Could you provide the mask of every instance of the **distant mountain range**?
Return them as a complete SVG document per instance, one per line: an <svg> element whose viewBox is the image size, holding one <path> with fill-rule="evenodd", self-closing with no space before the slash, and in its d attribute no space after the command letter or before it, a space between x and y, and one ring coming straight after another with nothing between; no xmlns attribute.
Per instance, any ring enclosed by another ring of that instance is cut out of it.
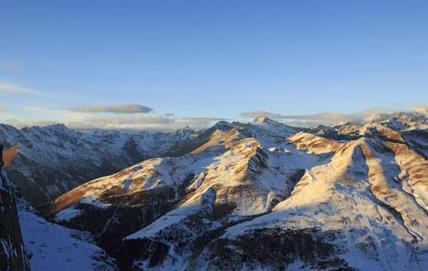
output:
<svg viewBox="0 0 428 271"><path fill-rule="evenodd" d="M166 155L180 142L191 139L194 132L190 130L181 130L171 133L149 132L105 131L101 130L91 131L78 131L70 129L63 125L59 124L45 127L33 127L18 129L8 125L0 125L0 141L7 146L19 144L19 153L11 167L7 169L9 176L17 184L25 198L35 206L45 203L67 191L91 179L112 173L148 158Z"/></svg>
<svg viewBox="0 0 428 271"><path fill-rule="evenodd" d="M17 207L9 207L15 220L18 211L22 230L22 241L26 248L23 258L30 263L32 270L56 270L48 267L72 270L428 270L428 119L423 112L381 115L367 122L310 128L292 127L261 116L251 123L220 122L208 129L199 131L183 130L172 133L105 131L73 131L61 125L18 129L3 125L0 129L0 137L9 145L20 144L20 151L8 174L21 190L24 199L39 207L37 212L20 199ZM48 235L57 236L53 243Z"/></svg>

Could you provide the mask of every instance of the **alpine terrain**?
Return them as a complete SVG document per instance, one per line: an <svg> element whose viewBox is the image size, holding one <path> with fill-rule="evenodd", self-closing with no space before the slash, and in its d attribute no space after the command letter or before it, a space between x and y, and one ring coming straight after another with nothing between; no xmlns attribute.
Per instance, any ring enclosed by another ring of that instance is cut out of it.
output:
<svg viewBox="0 0 428 271"><path fill-rule="evenodd" d="M170 133L87 132L71 130L63 126L36 127L19 130L3 125L1 132L8 146L19 144L19 153L9 169L9 178L2 170L2 210L11 226L1 229L2 251L0 263L9 263L9 270L149 270L428 270L428 119L424 112L403 112L377 116L369 121L311 128L292 127L262 116L250 123L220 121L209 129L194 131L186 130ZM22 193L13 186L9 179L15 181ZM30 207L28 200L38 209Z"/></svg>
<svg viewBox="0 0 428 271"><path fill-rule="evenodd" d="M19 143L19 152L13 164L6 169L10 177L17 184L25 198L35 206L42 204L81 184L90 179L109 174L148 158L164 155L179 142L190 138L193 132L189 130L180 130L171 133L151 132L137 132L113 130L77 131L60 124L43 127L29 127L17 129L9 125L0 125L0 142L7 146Z"/></svg>

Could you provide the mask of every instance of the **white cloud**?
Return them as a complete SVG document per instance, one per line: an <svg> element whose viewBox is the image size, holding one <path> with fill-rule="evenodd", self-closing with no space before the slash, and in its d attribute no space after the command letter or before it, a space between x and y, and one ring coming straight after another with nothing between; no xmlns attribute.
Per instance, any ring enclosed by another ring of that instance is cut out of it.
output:
<svg viewBox="0 0 428 271"><path fill-rule="evenodd" d="M0 81L0 93L12 94L17 95L37 95L41 93L41 92L38 91L30 88L28 88L22 85L10 82L4 81Z"/></svg>
<svg viewBox="0 0 428 271"><path fill-rule="evenodd" d="M137 114L139 115L118 115L110 117L88 117L81 120L65 123L72 127L84 129L85 128L121 129L146 129L169 130L173 130L188 127L195 128L195 129L207 127L219 119L215 118L203 117L199 118L191 117L176 118L157 115Z"/></svg>
<svg viewBox="0 0 428 271"><path fill-rule="evenodd" d="M128 114L143 113L148 113L152 111L152 108L143 105L137 104L126 104L108 105L98 104L94 104L92 105L85 105L73 107L70 110L74 112L93 113L124 113Z"/></svg>
<svg viewBox="0 0 428 271"><path fill-rule="evenodd" d="M292 115L287 115L278 113L274 113L261 110L259 111L252 111L244 112L240 114L242 117L249 118L255 118L261 116L265 116L272 119L283 121L290 123L297 123L318 124L333 124L343 122L358 122L367 121L377 117L381 115L389 115L404 108L390 107L376 107L374 108L370 108L364 111L348 114L336 112L325 112L312 114Z"/></svg>
<svg viewBox="0 0 428 271"><path fill-rule="evenodd" d="M56 124L58 124L58 122L51 120L30 120L18 117L11 116L13 117L8 118L6 122L8 124L13 126L17 128L29 127L34 126L39 126L41 127Z"/></svg>
<svg viewBox="0 0 428 271"><path fill-rule="evenodd" d="M385 116L393 114L395 112L399 111L398 108L388 107L377 107L375 108L370 108L366 110L359 112L348 114L341 113L337 112L326 112L314 114L302 115L286 115L284 119L294 120L307 121L324 123L331 124L342 122L362 122L371 120L377 118L381 116Z"/></svg>
<svg viewBox="0 0 428 271"><path fill-rule="evenodd" d="M240 113L240 117L241 116L245 118L252 118L254 119L261 116L264 116L269 118L278 120L286 118L286 116L278 113L274 113L261 110L256 110L254 111L249 111Z"/></svg>
<svg viewBox="0 0 428 271"><path fill-rule="evenodd" d="M78 97L71 92L49 91L42 90L31 88L33 87L28 87L22 84L8 81L0 80L0 95L16 96L29 97L33 98L34 97L48 99L50 100L55 99L59 99L63 100L65 99L69 100Z"/></svg>
<svg viewBox="0 0 428 271"><path fill-rule="evenodd" d="M7 123L19 127L31 126L38 125L42 126L57 123L63 123L70 127L80 129L91 129L95 128L104 129L142 129L165 130L173 130L187 127L191 127L196 129L208 127L217 121L222 119L217 118L203 117L179 117L167 116L163 114L145 113L123 114L114 114L104 113L96 114L85 112L75 112L64 109L41 107L25 107L23 109L28 117L11 116L7 119Z"/></svg>
<svg viewBox="0 0 428 271"><path fill-rule="evenodd" d="M63 123L69 127L83 129L95 128L106 129L142 129L165 130L173 130L188 127L196 129L205 128L209 127L218 121L226 119L211 117L179 117L171 114L135 112L125 106L119 110L117 107L112 110L88 110L72 111L62 108L36 107L31 107L21 108L19 112L5 112L1 114L1 119L12 125L20 127L38 125L47 125L57 123ZM247 118L254 118L262 115L267 117L285 122L291 125L300 126L308 126L320 124L334 124L340 122L357 122L369 120L380 115L384 116L397 111L391 108L372 108L364 111L351 114L336 113L332 112L302 115L288 115L263 111L251 111L242 113L241 116ZM427 110L428 106L419 106L414 110Z"/></svg>
<svg viewBox="0 0 428 271"><path fill-rule="evenodd" d="M118 115L110 117L89 117L85 118L78 122L74 122L72 126L76 127L80 125L78 128L90 127L101 128L107 128L111 129L116 128L127 128L129 129L134 128L136 129L141 128L145 128L161 126L166 126L173 123L174 121L173 119L167 118L157 115L151 115L149 116L141 114L136 115L128 115L124 116L122 115Z"/></svg>
<svg viewBox="0 0 428 271"><path fill-rule="evenodd" d="M321 113L312 114L304 115L289 115L285 116L285 120L286 119L309 121L331 122L351 121L355 121L360 120L364 118L365 114L360 113L350 114L346 114L335 112L325 112Z"/></svg>
<svg viewBox="0 0 428 271"><path fill-rule="evenodd" d="M212 125L217 121L226 120L222 118L208 117L182 117L180 118L175 118L174 121L176 127L186 127L186 126L194 128L203 128Z"/></svg>

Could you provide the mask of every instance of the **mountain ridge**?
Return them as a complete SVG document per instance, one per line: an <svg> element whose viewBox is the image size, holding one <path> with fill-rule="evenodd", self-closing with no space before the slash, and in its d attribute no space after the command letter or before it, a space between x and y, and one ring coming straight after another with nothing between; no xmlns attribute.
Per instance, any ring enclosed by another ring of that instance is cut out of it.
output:
<svg viewBox="0 0 428 271"><path fill-rule="evenodd" d="M203 138L180 155L146 160L114 175L99 179L87 184L94 187L66 204L57 205L83 187L78 187L60 197L49 206L46 213L58 223L79 229L88 228L87 217L96 213L106 218L101 230L91 229L100 244L117 260L120 270L199 270L293 268L328 270L400 270L407 268L422 270L427 267L428 218L425 201L428 189L427 159L421 154L426 150L415 151L413 142L424 143L424 137L414 136L414 132L425 134L421 119L416 123L400 118L307 129L295 128L276 122L267 121L248 123L220 123L201 134ZM150 198L154 201L136 206L134 198L137 194L139 199ZM147 212L143 217L132 215L134 209ZM280 241L280 250L274 252L270 246ZM133 226L123 227L133 216ZM168 197L157 198L160 192ZM270 256L260 250L270 251ZM120 207L115 203L120 198Z"/></svg>
<svg viewBox="0 0 428 271"><path fill-rule="evenodd" d="M427 120L400 113L388 117L361 123L344 123L340 125L309 128L294 127L266 118L260 118L251 123L229 122L222 121L205 130L154 134L95 131L88 134L71 130L61 125L22 131L11 129L0 134L11 144L15 138L28 139L23 145L24 152L14 160L19 164L32 154L30 146L36 144L53 147L61 139L71 146L95 143L100 154L106 151L102 149L126 145L139 157L143 145L145 150L162 147L134 164L128 165L115 173L77 185L39 209L44 218L35 209L18 207L23 234L23 241L28 251L44 261L29 260L34 270L39 270L52 255L56 255L61 266L61 251L67 250L74 255L80 251L85 254L85 266L110 270L244 270L252 269L329 270L423 270L428 268L428 175L428 141ZM63 155L64 150L81 150L76 147L65 148L61 145L51 149L53 158L60 157L59 161L76 155ZM44 245L45 231L69 237ZM78 247L68 249L67 242L78 242ZM131 163L131 156L121 156L127 163ZM45 140L46 135L55 137Z"/></svg>

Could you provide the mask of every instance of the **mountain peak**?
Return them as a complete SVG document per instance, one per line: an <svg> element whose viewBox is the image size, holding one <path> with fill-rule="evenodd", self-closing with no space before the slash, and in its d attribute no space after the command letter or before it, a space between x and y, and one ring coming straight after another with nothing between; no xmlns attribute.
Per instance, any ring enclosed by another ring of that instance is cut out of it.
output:
<svg viewBox="0 0 428 271"><path fill-rule="evenodd" d="M422 106L417 106L412 109L412 112L427 116L428 116L428 106L424 105L420 105Z"/></svg>
<svg viewBox="0 0 428 271"><path fill-rule="evenodd" d="M405 113L400 113L367 122L309 128L294 128L262 116L250 123L220 121L210 128L192 133L187 136L157 133L126 134L119 131L96 133L78 133L69 137L43 128L23 130L17 135L4 133L8 146L13 142L20 142L25 151L19 154L14 166L27 169L31 176L47 175L46 183L41 178L24 180L17 178L17 183L34 184L23 195L37 194L50 199L54 194L47 190L52 187L69 191L39 209L53 222L80 231L86 231L107 254L116 256L121 270L170 270L179 266L180 270L212 270L275 269L279 266L286 266L293 270L302 269L384 270L384 266L397 266L390 271L410 270L427 270L428 262L413 259L426 259L426 252L419 249L428 246L428 191L428 144L425 130L413 125L424 122L425 118ZM44 257L45 236L52 224L41 225L31 216L24 216L24 240L36 259ZM35 228L43 235L36 245L25 233ZM109 174L117 169L117 173L101 177L100 165L116 162L102 172ZM49 242L48 247L54 248L60 254L68 243L57 245ZM278 253L270 248L278 246ZM85 253L90 259L94 253ZM64 178L50 178L64 175ZM93 180L83 184L88 178Z"/></svg>
<svg viewBox="0 0 428 271"><path fill-rule="evenodd" d="M256 117L253 122L255 123L262 124L269 124L278 123L278 122L271 119L264 115L259 115L261 116Z"/></svg>

